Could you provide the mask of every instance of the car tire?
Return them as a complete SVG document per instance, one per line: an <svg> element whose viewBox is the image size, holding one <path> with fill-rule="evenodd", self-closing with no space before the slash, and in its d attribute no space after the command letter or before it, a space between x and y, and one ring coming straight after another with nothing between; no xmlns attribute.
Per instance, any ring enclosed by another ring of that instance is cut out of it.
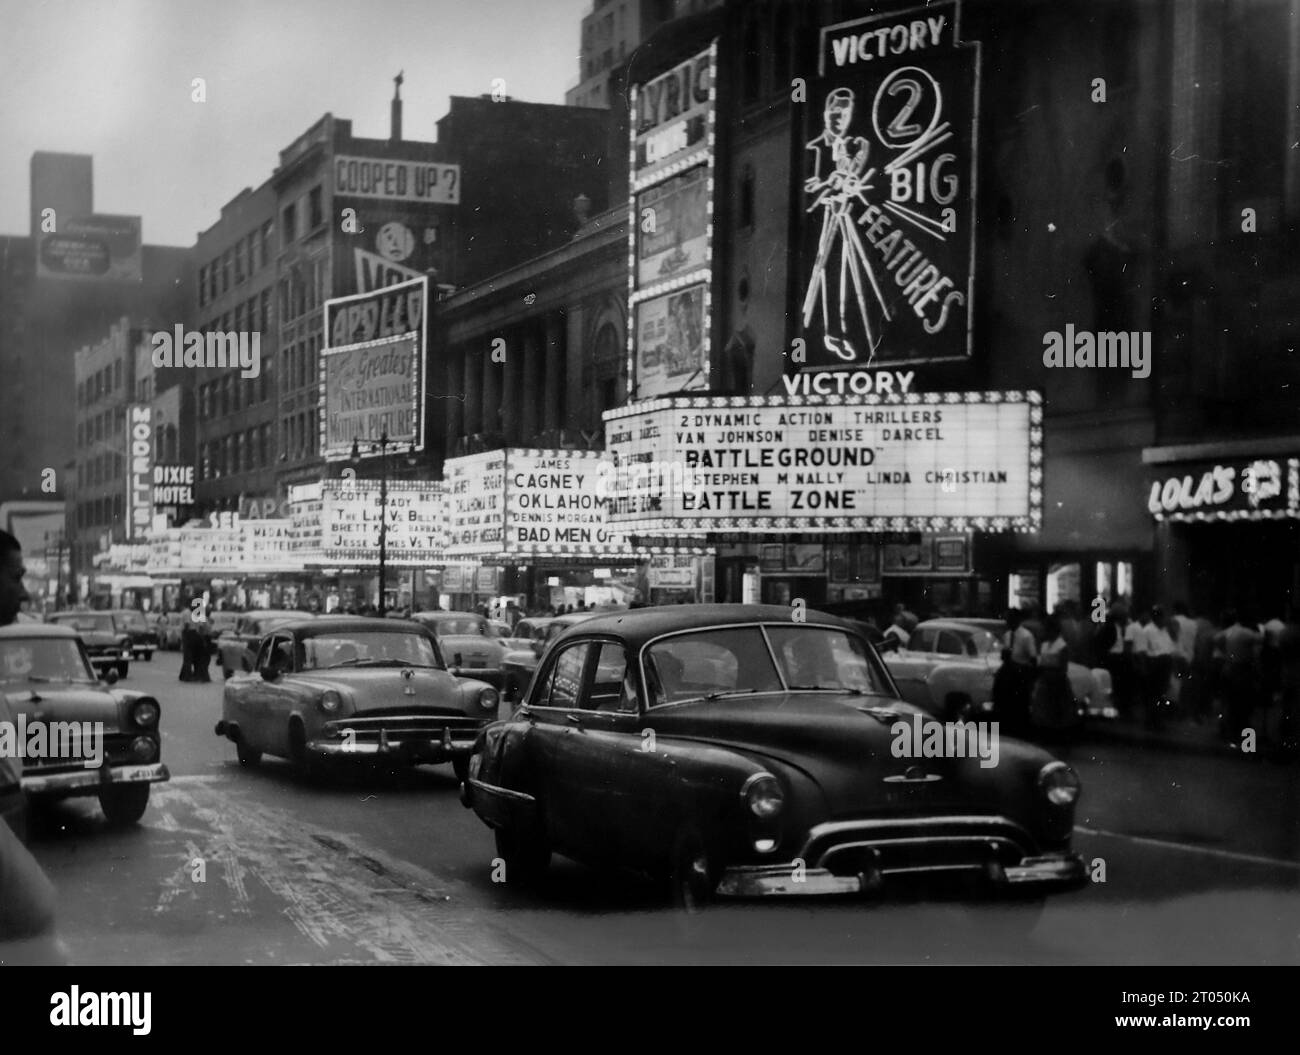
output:
<svg viewBox="0 0 1300 1055"><path fill-rule="evenodd" d="M453 770L458 782L462 784L468 780L468 776L469 756L453 758L452 762Z"/></svg>
<svg viewBox="0 0 1300 1055"><path fill-rule="evenodd" d="M324 774L323 762L311 754L306 747L305 729L299 720L290 721L288 733L290 754L290 758L301 777L309 781L320 779Z"/></svg>
<svg viewBox="0 0 1300 1055"><path fill-rule="evenodd" d="M505 863L505 878L507 883L524 886L532 885L538 882L548 869L552 854L543 834L536 828L526 833L515 828L499 828L494 831L497 856Z"/></svg>
<svg viewBox="0 0 1300 1055"><path fill-rule="evenodd" d="M715 861L698 829L688 825L681 828L675 838L669 864L668 884L671 901L676 908L687 913L698 913L712 902L720 878Z"/></svg>
<svg viewBox="0 0 1300 1055"><path fill-rule="evenodd" d="M974 704L970 697L963 694L951 694L944 703L948 721L969 721L974 715Z"/></svg>
<svg viewBox="0 0 1300 1055"><path fill-rule="evenodd" d="M114 827L124 827L137 823L146 811L150 793L150 785L146 783L126 785L100 792L99 797L100 806L110 825Z"/></svg>
<svg viewBox="0 0 1300 1055"><path fill-rule="evenodd" d="M258 766L262 760L263 752L248 745L242 739L236 742L237 756L239 763L242 767L252 768Z"/></svg>
<svg viewBox="0 0 1300 1055"><path fill-rule="evenodd" d="M124 679L128 676L129 668L129 662L119 662L115 665L120 679Z"/></svg>
<svg viewBox="0 0 1300 1055"><path fill-rule="evenodd" d="M153 657L153 651L145 651L142 658L146 662L151 662Z"/></svg>

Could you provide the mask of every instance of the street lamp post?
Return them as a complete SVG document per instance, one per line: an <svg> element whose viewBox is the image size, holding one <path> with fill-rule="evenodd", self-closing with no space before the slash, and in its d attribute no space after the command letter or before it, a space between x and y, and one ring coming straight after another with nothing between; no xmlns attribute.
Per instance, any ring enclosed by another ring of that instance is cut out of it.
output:
<svg viewBox="0 0 1300 1055"><path fill-rule="evenodd" d="M384 428L377 444L371 444L372 453L377 448L381 456L380 471L380 504L381 520L379 542L379 614L381 618L386 616L387 541L387 506L388 470L387 447L391 442ZM354 438L351 456L354 463L360 463L359 441Z"/></svg>

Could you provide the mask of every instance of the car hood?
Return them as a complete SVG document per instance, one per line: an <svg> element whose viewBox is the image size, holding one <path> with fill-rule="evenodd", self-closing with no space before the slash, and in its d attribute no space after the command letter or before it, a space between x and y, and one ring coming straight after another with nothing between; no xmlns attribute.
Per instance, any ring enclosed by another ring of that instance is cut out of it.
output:
<svg viewBox="0 0 1300 1055"><path fill-rule="evenodd" d="M1005 779L1008 770L1029 767L1034 775L1051 757L1030 745L996 737L997 755L990 750L985 757L998 760L995 766L981 766L979 740L971 746L970 757L924 758L920 744L911 754L894 755L894 744L904 750L917 730L913 716L919 716L922 731L936 721L919 707L888 697L825 693L788 693L685 703L649 712L649 723L659 736L684 737L726 747L801 771L819 785L831 816L856 815L878 811L896 813L1008 808L1008 790L1017 783ZM911 768L918 784L886 779L904 777ZM988 737L982 745L989 749L994 741Z"/></svg>
<svg viewBox="0 0 1300 1055"><path fill-rule="evenodd" d="M321 692L330 689L341 691L351 698L354 708L347 713L360 713L398 708L417 710L428 708L443 711L449 708L464 712L472 705L465 703L475 696L474 688L488 686L465 679L458 679L446 671L423 668L408 668L412 673L409 679L403 677L403 668L340 669L291 675L294 684ZM405 693L406 688L413 689L413 695Z"/></svg>
<svg viewBox="0 0 1300 1055"><path fill-rule="evenodd" d="M111 730L118 726L118 700L107 691L86 685L34 684L28 689L17 689L11 684L5 686L4 695L14 715L25 714L29 722L37 719L45 721L83 721L104 722Z"/></svg>
<svg viewBox="0 0 1300 1055"><path fill-rule="evenodd" d="M114 645L124 637L129 637L124 633L120 634L101 631L79 631L78 635L87 647L98 647Z"/></svg>

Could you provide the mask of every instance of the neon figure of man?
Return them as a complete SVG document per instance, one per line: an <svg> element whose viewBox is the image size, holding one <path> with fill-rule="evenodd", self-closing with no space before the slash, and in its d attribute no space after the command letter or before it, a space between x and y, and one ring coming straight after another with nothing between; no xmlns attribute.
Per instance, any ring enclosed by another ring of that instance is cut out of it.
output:
<svg viewBox="0 0 1300 1055"><path fill-rule="evenodd" d="M868 205L865 193L876 170L866 168L870 143L863 137L847 135L854 111L854 94L849 88L835 88L827 97L824 112L824 131L805 145L811 161L812 173L804 182L805 192L814 197L806 212L822 209L822 230L803 305L804 328L810 326L815 310L820 303L824 347L845 361L857 360L858 352L848 337L849 282L870 346L869 363L880 340L875 337L867 307L863 275L869 281L886 320L890 317L851 213L854 204Z"/></svg>

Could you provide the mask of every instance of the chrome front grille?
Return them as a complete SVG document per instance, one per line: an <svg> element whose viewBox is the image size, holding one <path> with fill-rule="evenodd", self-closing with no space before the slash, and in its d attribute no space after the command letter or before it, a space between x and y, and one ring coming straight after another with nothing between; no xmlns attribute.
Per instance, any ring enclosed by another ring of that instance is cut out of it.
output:
<svg viewBox="0 0 1300 1055"><path fill-rule="evenodd" d="M1010 867L1036 852L1032 838L1022 827L1001 816L949 816L828 822L812 829L799 856L811 867L824 868L837 876L876 872L885 877L893 874L939 872L984 872L995 866Z"/></svg>

